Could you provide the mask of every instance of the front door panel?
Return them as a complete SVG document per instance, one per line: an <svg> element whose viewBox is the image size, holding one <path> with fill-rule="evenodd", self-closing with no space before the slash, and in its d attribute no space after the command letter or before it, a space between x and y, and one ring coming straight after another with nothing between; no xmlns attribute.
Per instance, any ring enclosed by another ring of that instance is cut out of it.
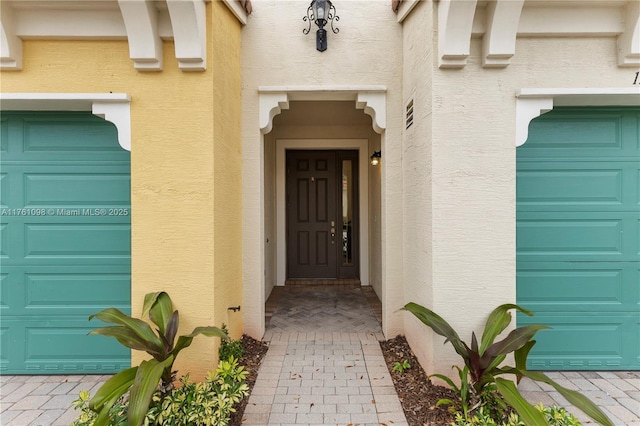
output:
<svg viewBox="0 0 640 426"><path fill-rule="evenodd" d="M300 279L314 278L319 279L355 278L358 266L357 227L357 201L357 151L321 151L301 150L287 152L286 210L287 218L287 278Z"/></svg>

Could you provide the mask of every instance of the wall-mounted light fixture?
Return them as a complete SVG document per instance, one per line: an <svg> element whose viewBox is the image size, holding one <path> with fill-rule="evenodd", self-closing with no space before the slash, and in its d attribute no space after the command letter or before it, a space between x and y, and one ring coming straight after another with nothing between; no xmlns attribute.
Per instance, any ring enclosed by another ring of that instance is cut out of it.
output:
<svg viewBox="0 0 640 426"><path fill-rule="evenodd" d="M313 0L307 10L307 16L303 17L303 21L309 21L309 27L303 30L304 35L309 34L311 27L311 23L314 22L319 28L316 33L316 47L318 51L325 51L327 48L327 31L323 28L330 20L331 24L331 29L335 35L338 33L339 29L333 27L334 20L339 22L339 18L336 14L336 10L331 1L327 0Z"/></svg>
<svg viewBox="0 0 640 426"><path fill-rule="evenodd" d="M372 155L370 157L371 161L370 161L372 166L376 166L379 164L381 157L381 151L374 151Z"/></svg>

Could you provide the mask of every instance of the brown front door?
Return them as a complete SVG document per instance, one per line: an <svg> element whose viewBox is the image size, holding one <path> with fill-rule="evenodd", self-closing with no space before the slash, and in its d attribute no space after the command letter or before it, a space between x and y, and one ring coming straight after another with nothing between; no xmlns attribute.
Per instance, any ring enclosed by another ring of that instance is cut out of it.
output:
<svg viewBox="0 0 640 426"><path fill-rule="evenodd" d="M301 279L312 278L358 278L358 212L357 151L297 150L287 152L286 208L287 220L287 278Z"/></svg>

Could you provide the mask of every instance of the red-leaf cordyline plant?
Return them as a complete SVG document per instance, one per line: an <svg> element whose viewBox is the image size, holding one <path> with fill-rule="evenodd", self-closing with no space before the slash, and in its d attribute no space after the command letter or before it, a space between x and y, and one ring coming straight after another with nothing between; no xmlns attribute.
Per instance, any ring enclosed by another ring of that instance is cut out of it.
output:
<svg viewBox="0 0 640 426"><path fill-rule="evenodd" d="M217 327L196 327L191 334L179 336L176 342L179 320L178 311L174 311L171 299L166 292L147 293L144 300L142 316L149 315L150 320L157 326L155 333L147 322L129 316L114 308L108 308L88 318L95 318L114 325L98 328L88 333L113 337L128 348L144 351L151 355L152 359L144 361L138 366L123 370L106 381L89 403L89 407L98 414L93 426L107 425L109 421L109 409L128 391L129 395L127 418L129 426L140 426L144 420L154 393L159 390L164 394L170 392L173 388L174 375L172 370L175 359L181 350L191 345L193 338L198 335L226 337L226 333Z"/></svg>
<svg viewBox="0 0 640 426"><path fill-rule="evenodd" d="M543 373L526 370L527 356L536 342L532 338L539 330L549 328L543 325L528 325L514 329L502 340L495 342L496 338L507 328L512 319L509 311L514 309L531 317L534 313L514 304L505 304L499 306L491 312L487 320L480 343L473 332L471 338L471 346L461 340L457 332L441 317L429 309L414 303L408 303L402 309L410 312L436 333L446 338L445 343L450 342L455 350L462 358L465 364L463 368L457 367L462 385L458 388L449 377L441 375L433 375L444 380L453 387L460 397L465 417L476 407L468 407L473 396L482 403L495 404L503 403L495 399L496 391L504 401L516 411L527 426L538 426L548 424L543 415L524 399L513 382L497 376L506 375L515 375L518 381L523 377L546 383L558 391L565 399L604 426L613 425L606 415L592 402L580 393L563 387L553 381ZM514 354L516 366L500 366L510 352ZM446 399L443 403L452 403Z"/></svg>

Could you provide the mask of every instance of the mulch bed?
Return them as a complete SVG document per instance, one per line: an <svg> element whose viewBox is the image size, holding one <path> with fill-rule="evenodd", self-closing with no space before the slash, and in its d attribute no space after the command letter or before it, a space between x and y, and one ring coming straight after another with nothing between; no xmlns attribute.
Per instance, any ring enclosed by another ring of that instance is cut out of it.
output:
<svg viewBox="0 0 640 426"><path fill-rule="evenodd" d="M450 425L455 417L448 411L446 406L436 407L437 401L443 398L456 399L456 396L450 389L431 383L403 336L398 337L380 343L385 360L401 402L409 426L427 426ZM239 362L249 373L246 382L251 392L257 376L258 370L268 348L267 344L257 341L249 336L243 335L242 340L244 355ZM231 416L230 426L240 426L248 398L244 398L236 408L236 412ZM412 367L400 373L392 370L396 362L403 363L406 359Z"/></svg>
<svg viewBox="0 0 640 426"><path fill-rule="evenodd" d="M241 339L244 355L239 361L239 365L244 366L248 373L245 383L249 386L249 393L251 393L256 380L259 368L268 349L268 345L266 343L258 341L244 334ZM236 412L231 415L229 426L241 426L245 408L248 402L248 397L242 399L239 404L235 407Z"/></svg>
<svg viewBox="0 0 640 426"><path fill-rule="evenodd" d="M429 379L403 336L397 337L380 343L381 348L390 374L404 411L409 426L425 426L450 425L454 419L454 415L448 411L447 406L436 407L436 403L442 398L456 400L457 396L451 389L433 384ZM396 362L402 364L406 359L412 368L405 369L402 373L392 370Z"/></svg>

